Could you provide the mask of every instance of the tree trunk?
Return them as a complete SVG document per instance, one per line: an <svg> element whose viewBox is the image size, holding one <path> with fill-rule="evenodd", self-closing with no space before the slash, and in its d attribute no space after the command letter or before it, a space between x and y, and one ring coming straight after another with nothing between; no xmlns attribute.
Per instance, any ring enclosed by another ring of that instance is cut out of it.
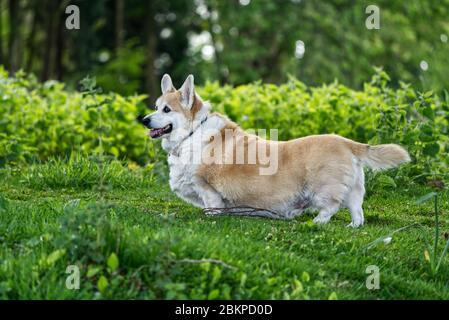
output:
<svg viewBox="0 0 449 320"><path fill-rule="evenodd" d="M46 23L45 31L46 39L45 37L43 56L43 65L41 75L41 81L45 81L51 78L53 74L54 58L57 33L55 29L55 24L57 27L55 16L56 16L55 12L57 9L57 4L55 0L47 0L45 3L45 8L44 15Z"/></svg>
<svg viewBox="0 0 449 320"><path fill-rule="evenodd" d="M56 32L57 34L57 39L55 47L56 52L55 53L55 76L57 80L62 80L63 76L63 62L64 44L65 40L64 33L64 20L60 17L59 13L57 24L58 28Z"/></svg>
<svg viewBox="0 0 449 320"><path fill-rule="evenodd" d="M37 20L38 22L37 12L38 8L36 6L32 6L28 9L30 9L31 14L29 23L31 24L31 28L26 41L26 47L28 50L28 55L25 64L25 69L28 73L32 72L33 63L35 55L35 50L36 48L35 43L35 39L37 28Z"/></svg>
<svg viewBox="0 0 449 320"><path fill-rule="evenodd" d="M66 39L67 37L65 33L66 29L65 24L65 9L70 3L70 1L66 0L61 2L57 9L55 25L58 28L55 31L56 36L55 51L55 76L57 80L62 80L64 73L64 66L63 61L64 55L64 51L66 44Z"/></svg>
<svg viewBox="0 0 449 320"><path fill-rule="evenodd" d="M221 85L225 84L227 82L227 78L223 75L222 70L222 65L221 58L220 54L218 50L217 42L215 34L213 30L213 23L212 16L210 13L207 21L208 29L209 32L211 36L211 39L212 45L214 49L215 61L216 77ZM209 12L210 12L214 11L213 10L210 3L207 8Z"/></svg>
<svg viewBox="0 0 449 320"><path fill-rule="evenodd" d="M156 26L154 18L154 9L151 0L147 0L147 6L146 33L147 37L146 52L146 68L145 72L146 84L146 91L149 95L148 105L153 106L158 94L158 84L155 66L154 67L154 62L157 56L157 39Z"/></svg>
<svg viewBox="0 0 449 320"><path fill-rule="evenodd" d="M124 37L125 37L124 24L124 1L122 0L116 0L115 3L116 3L115 12L115 51L117 55L119 49L123 47Z"/></svg>
<svg viewBox="0 0 449 320"><path fill-rule="evenodd" d="M20 39L19 28L19 1L15 0L9 0L9 41L8 39L9 54L8 58L9 62L9 69L11 73L15 73L19 69L20 65L20 52L19 43Z"/></svg>

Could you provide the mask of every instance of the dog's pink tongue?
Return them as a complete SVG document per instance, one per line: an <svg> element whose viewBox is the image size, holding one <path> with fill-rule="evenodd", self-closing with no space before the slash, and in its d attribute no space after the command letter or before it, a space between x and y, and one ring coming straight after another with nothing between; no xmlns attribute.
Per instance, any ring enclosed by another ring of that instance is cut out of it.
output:
<svg viewBox="0 0 449 320"><path fill-rule="evenodd" d="M150 130L150 137L153 138L158 137L160 134L162 130L163 129L157 128L159 129L154 129Z"/></svg>

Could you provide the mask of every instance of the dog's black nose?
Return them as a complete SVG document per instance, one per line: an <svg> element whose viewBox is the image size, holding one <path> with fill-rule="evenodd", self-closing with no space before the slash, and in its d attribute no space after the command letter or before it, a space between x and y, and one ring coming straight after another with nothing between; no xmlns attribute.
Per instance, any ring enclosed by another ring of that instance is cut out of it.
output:
<svg viewBox="0 0 449 320"><path fill-rule="evenodd" d="M149 128L150 124L151 121L149 116L147 116L142 119L142 123L145 127Z"/></svg>

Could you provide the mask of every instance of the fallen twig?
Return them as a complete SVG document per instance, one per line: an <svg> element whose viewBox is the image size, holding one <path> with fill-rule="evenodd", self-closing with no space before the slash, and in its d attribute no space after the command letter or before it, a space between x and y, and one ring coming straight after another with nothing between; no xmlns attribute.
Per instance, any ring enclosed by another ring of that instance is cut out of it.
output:
<svg viewBox="0 0 449 320"><path fill-rule="evenodd" d="M278 219L288 219L287 217L283 216L276 212L266 209L250 207L240 206L235 207L219 208L204 208L203 211L205 214L212 215L229 215L250 216L263 217L267 218Z"/></svg>

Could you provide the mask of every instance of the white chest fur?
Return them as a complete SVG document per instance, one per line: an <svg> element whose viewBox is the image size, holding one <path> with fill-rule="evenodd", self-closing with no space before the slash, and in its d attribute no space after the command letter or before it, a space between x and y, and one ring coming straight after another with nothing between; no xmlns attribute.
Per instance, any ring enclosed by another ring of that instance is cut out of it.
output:
<svg viewBox="0 0 449 320"><path fill-rule="evenodd" d="M204 207L203 198L201 194L201 190L196 183L196 176L198 169L202 162L201 156L197 156L202 154L203 147L210 141L210 136L221 130L224 124L223 119L218 117L211 117L189 137L176 146L176 150L170 150L168 158L169 171L169 183L172 191L176 193L179 197L192 204L200 207Z"/></svg>
<svg viewBox="0 0 449 320"><path fill-rule="evenodd" d="M191 153L186 150L179 150L179 156L172 155L170 154L168 159L169 169L169 182L171 190L177 194L180 197L186 201L197 206L203 207L202 201L200 196L196 190L194 180L195 182L195 177L198 167L198 165L190 163L185 161L187 157L187 153Z"/></svg>

